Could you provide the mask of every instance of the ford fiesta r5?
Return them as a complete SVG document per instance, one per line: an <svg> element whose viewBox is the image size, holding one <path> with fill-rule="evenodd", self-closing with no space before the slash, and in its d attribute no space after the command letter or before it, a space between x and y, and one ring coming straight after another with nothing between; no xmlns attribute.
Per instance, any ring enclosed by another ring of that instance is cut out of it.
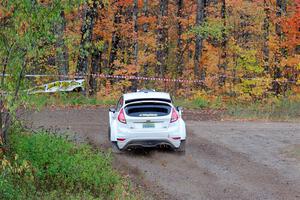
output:
<svg viewBox="0 0 300 200"><path fill-rule="evenodd" d="M172 100L169 94L167 93L144 90L143 91L131 93L123 94L118 101L116 108L109 109L109 139L112 143L113 152L118 152L124 150L139 147L149 147L168 146L177 151L185 151L186 130L186 126L181 116L182 115L182 111L180 107L176 107L172 104Z"/></svg>

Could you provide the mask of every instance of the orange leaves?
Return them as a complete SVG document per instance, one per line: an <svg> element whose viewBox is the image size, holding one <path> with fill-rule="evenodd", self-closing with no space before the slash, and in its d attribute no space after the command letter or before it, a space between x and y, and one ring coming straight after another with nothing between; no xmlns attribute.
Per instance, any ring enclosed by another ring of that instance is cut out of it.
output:
<svg viewBox="0 0 300 200"><path fill-rule="evenodd" d="M290 51L293 51L295 47L295 46L300 44L300 10L292 16L287 18L282 21L283 32L285 33L286 39L286 43L285 41L286 47L288 47Z"/></svg>
<svg viewBox="0 0 300 200"><path fill-rule="evenodd" d="M0 4L0 26L1 24L1 23L5 23L6 19L8 19L12 14L14 9L12 6L10 9L6 8Z"/></svg>
<svg viewBox="0 0 300 200"><path fill-rule="evenodd" d="M133 0L118 0L116 4L119 6L126 6L124 7L128 6L131 6L133 4Z"/></svg>
<svg viewBox="0 0 300 200"><path fill-rule="evenodd" d="M4 18L6 15L7 17L7 12L5 8L0 5L0 20Z"/></svg>
<svg viewBox="0 0 300 200"><path fill-rule="evenodd" d="M287 58L282 60L281 65L284 66L289 66L296 67L294 68L300 71L300 68L298 69L299 66L297 65L300 65L300 55L294 55L296 56L291 56Z"/></svg>
<svg viewBox="0 0 300 200"><path fill-rule="evenodd" d="M144 16L140 16L139 18L138 16L138 25L141 26L147 23L151 25L155 24L157 22L157 18L154 16L147 16L149 17Z"/></svg>
<svg viewBox="0 0 300 200"><path fill-rule="evenodd" d="M116 70L115 69L114 75L133 75L138 72L139 72L140 68L140 66L138 66L131 64L127 64L123 63L118 60L117 60L113 63L120 69Z"/></svg>
<svg viewBox="0 0 300 200"><path fill-rule="evenodd" d="M141 51L139 53L139 59L138 61L140 65L147 65L145 64L151 65L155 65L156 63L156 55L152 53L148 55Z"/></svg>
<svg viewBox="0 0 300 200"><path fill-rule="evenodd" d="M213 46L207 42L205 42L204 45L205 45L205 49L203 52L203 56L200 64L202 65L200 66L206 66L207 68L207 73L210 74L214 74L218 73L218 62L220 55L220 50L217 48Z"/></svg>

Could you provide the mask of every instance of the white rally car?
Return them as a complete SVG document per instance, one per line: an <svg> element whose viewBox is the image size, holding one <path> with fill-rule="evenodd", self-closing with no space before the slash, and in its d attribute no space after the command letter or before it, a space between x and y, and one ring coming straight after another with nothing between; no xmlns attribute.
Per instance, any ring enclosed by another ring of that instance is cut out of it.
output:
<svg viewBox="0 0 300 200"><path fill-rule="evenodd" d="M175 107L172 103L172 99L168 93L158 92L150 90L143 90L133 93L128 93L121 96L117 104L117 107L109 109L109 139L112 143L112 148L114 152L119 152L123 150L139 147L151 147L168 146L175 150L181 152L185 151L186 130L186 126L181 116L182 115L182 111L180 107Z"/></svg>

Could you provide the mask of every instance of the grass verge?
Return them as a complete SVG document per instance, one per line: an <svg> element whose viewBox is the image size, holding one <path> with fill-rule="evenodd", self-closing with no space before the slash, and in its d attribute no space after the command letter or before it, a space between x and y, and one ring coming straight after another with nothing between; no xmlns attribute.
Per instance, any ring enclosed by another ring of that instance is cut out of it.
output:
<svg viewBox="0 0 300 200"><path fill-rule="evenodd" d="M175 99L175 105L177 106L181 106L188 109L220 109L224 108L224 104L221 99L222 98L216 98L213 100L208 100L204 98L196 98L194 99Z"/></svg>
<svg viewBox="0 0 300 200"><path fill-rule="evenodd" d="M224 118L235 119L256 120L254 119L287 121L298 121L300 117L300 98L293 99L285 98L279 98L275 97L254 102L242 102L234 99L222 98L221 96L217 97L200 96L192 99L175 99L175 105L184 107L184 109L198 109L221 110ZM79 93L59 93L55 94L42 94L29 96L31 104L35 107L40 108L47 106L95 106L99 105L104 106L114 106L116 103L116 99L109 97L87 97Z"/></svg>
<svg viewBox="0 0 300 200"><path fill-rule="evenodd" d="M285 98L278 99L274 99L267 101L262 102L242 103L229 103L226 107L226 115L231 118L238 119L248 119L252 120L259 119L267 120L290 121L298 121L300 118L300 101L296 101Z"/></svg>
<svg viewBox="0 0 300 200"><path fill-rule="evenodd" d="M88 199L141 199L140 195L130 187L130 182L117 173L112 167L111 161L111 155L108 153L95 152L89 145L83 144L75 144L64 137L49 134L49 133L40 132L35 134L21 133L15 133L11 135L10 143L11 147L10 151L4 155L1 155L0 172L0 199L72 199Z"/></svg>
<svg viewBox="0 0 300 200"><path fill-rule="evenodd" d="M29 103L30 101L30 105L36 107L36 108L40 108L48 106L95 106L100 105L107 106L114 105L116 104L116 100L112 98L102 97L104 98L89 97L82 95L84 94L78 93L57 93L53 94L40 94L30 95L28 101Z"/></svg>

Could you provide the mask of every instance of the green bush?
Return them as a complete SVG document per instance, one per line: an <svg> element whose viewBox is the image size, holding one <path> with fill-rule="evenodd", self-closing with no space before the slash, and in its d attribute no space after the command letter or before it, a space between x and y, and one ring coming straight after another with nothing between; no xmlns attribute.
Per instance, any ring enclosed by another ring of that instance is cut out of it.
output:
<svg viewBox="0 0 300 200"><path fill-rule="evenodd" d="M47 94L39 94L31 95L27 98L29 98L28 102L30 102L30 105L34 107L39 109L46 106L53 106L51 105L60 106L68 106L73 105L71 106L92 105L113 105L117 104L115 99L104 98L101 100L99 100L95 97L89 97L85 96L81 93L65 93L61 92L63 93Z"/></svg>
<svg viewBox="0 0 300 200"><path fill-rule="evenodd" d="M15 199L24 199L34 192L36 189L34 183L33 169L26 160L21 161L17 156L13 157L15 158L9 159L4 156L1 160L0 167L0 199L8 199L6 200Z"/></svg>
<svg viewBox="0 0 300 200"><path fill-rule="evenodd" d="M197 98L193 100L192 99L192 104L197 108L205 108L209 106L209 102L203 98Z"/></svg>
<svg viewBox="0 0 300 200"><path fill-rule="evenodd" d="M82 144L77 145L69 141L64 137L52 135L48 133L41 132L36 134L13 134L11 138L11 155L6 164L2 162L1 166L0 181L0 199L34 199L38 196L44 199L135 199L135 194L131 193L127 181L122 178L112 167L110 154L105 153L95 152L90 146ZM13 159L14 155L18 155L18 159Z"/></svg>

